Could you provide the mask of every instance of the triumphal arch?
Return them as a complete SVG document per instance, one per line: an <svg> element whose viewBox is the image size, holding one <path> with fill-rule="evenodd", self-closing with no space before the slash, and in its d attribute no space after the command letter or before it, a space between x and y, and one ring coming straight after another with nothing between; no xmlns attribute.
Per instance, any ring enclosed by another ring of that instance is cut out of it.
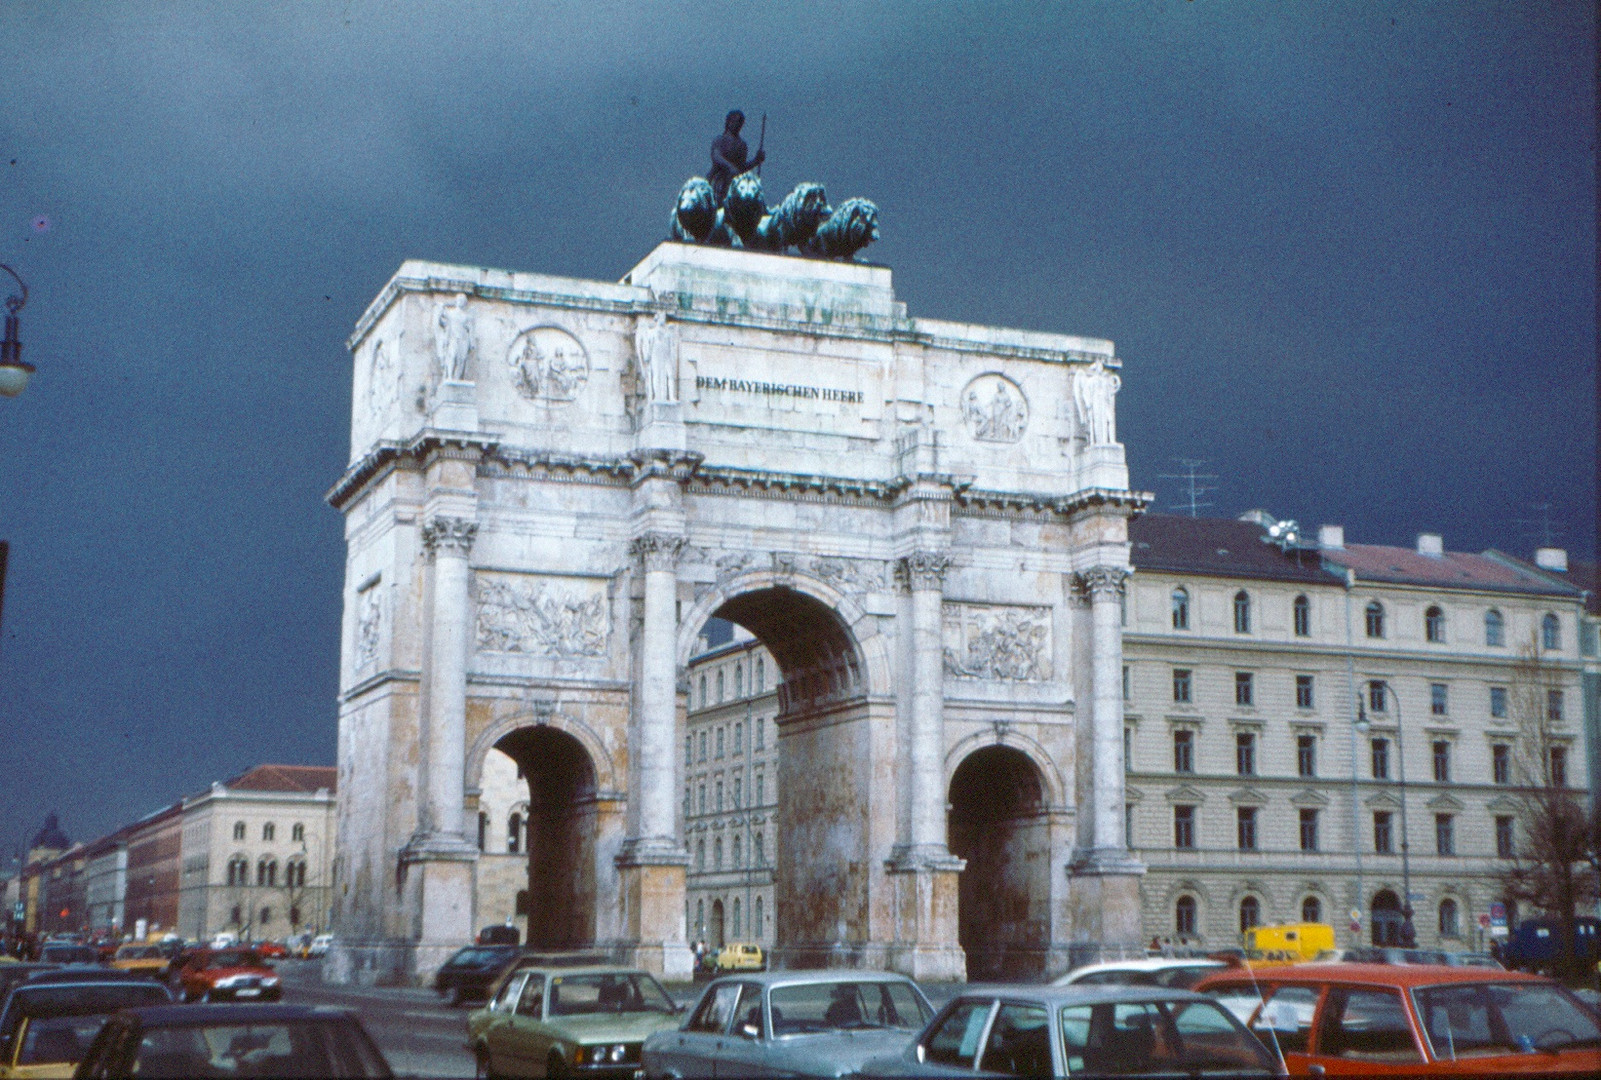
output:
<svg viewBox="0 0 1601 1080"><path fill-rule="evenodd" d="M347 541L339 746L339 842L330 979L421 979L479 928L477 788L492 749L513 757L529 787L528 918L530 945L589 947L679 978L691 969L685 917L685 666L705 621L719 615L756 634L781 668L774 963L895 968L925 978L1056 972L1097 946L1138 941L1138 865L1124 848L1121 605L1128 564L1126 521L1147 499L1131 491L1113 417L1120 364L1109 341L926 319L908 314L883 266L664 242L617 283L407 261L356 326L351 463L328 498L345 516Z"/></svg>

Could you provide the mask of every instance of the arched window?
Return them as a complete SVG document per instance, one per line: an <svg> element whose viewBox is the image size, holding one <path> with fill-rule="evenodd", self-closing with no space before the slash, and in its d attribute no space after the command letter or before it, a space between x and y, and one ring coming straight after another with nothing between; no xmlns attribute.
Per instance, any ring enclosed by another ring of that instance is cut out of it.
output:
<svg viewBox="0 0 1601 1080"><path fill-rule="evenodd" d="M738 938L743 936L741 901L737 896L733 901L732 908L732 931L734 936Z"/></svg>
<svg viewBox="0 0 1601 1080"><path fill-rule="evenodd" d="M1233 601L1234 627L1236 633L1251 633L1251 604L1249 595L1243 589L1235 594Z"/></svg>
<svg viewBox="0 0 1601 1080"><path fill-rule="evenodd" d="M1561 632L1560 623L1556 614L1548 613L1541 619L1541 629L1542 647L1547 650L1559 650L1561 646Z"/></svg>
<svg viewBox="0 0 1601 1080"><path fill-rule="evenodd" d="M1425 630L1426 640L1430 642L1443 643L1446 639L1445 616L1442 607L1435 605L1429 607L1425 613Z"/></svg>
<svg viewBox="0 0 1601 1080"><path fill-rule="evenodd" d="M270 923L271 919L272 909L265 906L260 910L259 925L264 926Z"/></svg>
<svg viewBox="0 0 1601 1080"><path fill-rule="evenodd" d="M231 886L249 884L249 866L248 861L244 855L235 855L227 865L227 884Z"/></svg>
<svg viewBox="0 0 1601 1080"><path fill-rule="evenodd" d="M242 906L238 905L234 905L231 910L230 917L230 925L242 925Z"/></svg>
<svg viewBox="0 0 1601 1080"><path fill-rule="evenodd" d="M696 852L696 871L705 871L705 843L703 839L697 841Z"/></svg>
<svg viewBox="0 0 1601 1080"><path fill-rule="evenodd" d="M744 754L744 737L745 731L743 722L735 723L734 730L734 744L733 751L736 756Z"/></svg>
<svg viewBox="0 0 1601 1080"><path fill-rule="evenodd" d="M1321 903L1318 897L1311 896L1304 898L1301 907L1301 921L1308 923L1322 923Z"/></svg>
<svg viewBox="0 0 1601 1080"><path fill-rule="evenodd" d="M719 704L723 702L725 697L724 684L724 673L720 669L716 674L716 700Z"/></svg>
<svg viewBox="0 0 1601 1080"><path fill-rule="evenodd" d="M233 826L233 839L237 841L241 841L246 839L246 822L240 821Z"/></svg>
<svg viewBox="0 0 1601 1080"><path fill-rule="evenodd" d="M742 838L737 835L733 838L732 845L733 867L736 869L741 868L743 864L743 857Z"/></svg>
<svg viewBox="0 0 1601 1080"><path fill-rule="evenodd" d="M273 841L275 838L275 825L269 822L264 824L262 830L262 841Z"/></svg>
<svg viewBox="0 0 1601 1080"><path fill-rule="evenodd" d="M1485 645L1490 646L1504 646L1504 619L1501 613L1495 609L1491 609L1486 612L1484 619L1485 627Z"/></svg>
<svg viewBox="0 0 1601 1080"><path fill-rule="evenodd" d="M1197 904L1194 896L1184 895L1178 898L1175 905L1175 933L1182 937L1192 937L1196 935L1197 915Z"/></svg>
<svg viewBox="0 0 1601 1080"><path fill-rule="evenodd" d="M1311 635L1311 607L1309 599L1304 594L1296 597L1293 606L1293 621L1295 636L1306 637Z"/></svg>
<svg viewBox="0 0 1601 1080"><path fill-rule="evenodd" d="M735 697L739 698L744 696L744 677L743 668L741 664L736 663L735 672Z"/></svg>
<svg viewBox="0 0 1601 1080"><path fill-rule="evenodd" d="M1370 638L1385 638L1385 612L1382 604L1375 600L1370 602L1365 609L1365 621L1366 635Z"/></svg>
<svg viewBox="0 0 1601 1080"><path fill-rule="evenodd" d="M705 920L704 900L697 901L696 912L696 937L704 937Z"/></svg>
<svg viewBox="0 0 1601 1080"><path fill-rule="evenodd" d="M303 823L296 823L292 825L291 836L292 842L303 842L305 839L305 827Z"/></svg>
<svg viewBox="0 0 1601 1080"><path fill-rule="evenodd" d="M257 876L256 885L261 886L272 887L276 886L277 872L277 863L273 860L265 857L257 864Z"/></svg>
<svg viewBox="0 0 1601 1080"><path fill-rule="evenodd" d="M289 910L289 917L292 927L298 928L302 916L300 907L297 905L292 905Z"/></svg>
<svg viewBox="0 0 1601 1080"><path fill-rule="evenodd" d="M306 867L305 862L297 859L286 864L285 873L285 885L290 888L305 887Z"/></svg>
<svg viewBox="0 0 1601 1080"><path fill-rule="evenodd" d="M758 657L756 662L755 691L758 695L765 691L765 667L763 658Z"/></svg>
<svg viewBox="0 0 1601 1080"><path fill-rule="evenodd" d="M477 848L481 852L486 851L486 842L489 819L489 815L485 812L480 811L478 814L477 827Z"/></svg>
<svg viewBox="0 0 1601 1080"><path fill-rule="evenodd" d="M753 938L760 939L763 932L764 912L764 904L762 896L757 896L754 901L752 923L751 929Z"/></svg>
<svg viewBox="0 0 1601 1080"><path fill-rule="evenodd" d="M510 854L520 854L523 826L522 814L514 812L508 817L506 844L506 851Z"/></svg>
<svg viewBox="0 0 1601 1080"><path fill-rule="evenodd" d="M1190 621L1189 608L1189 594L1182 586L1174 589L1171 595L1171 615L1173 628L1177 630L1188 630Z"/></svg>
<svg viewBox="0 0 1601 1080"><path fill-rule="evenodd" d="M1239 929L1242 934L1248 930L1260 924L1260 902L1255 896L1246 896L1241 902L1239 908Z"/></svg>
<svg viewBox="0 0 1601 1080"><path fill-rule="evenodd" d="M764 840L764 834L759 832L754 836L755 852L755 859L757 867L762 867L766 865L766 860Z"/></svg>
<svg viewBox="0 0 1601 1080"><path fill-rule="evenodd" d="M723 867L723 844L721 838L714 839L713 852L713 868L720 871Z"/></svg>
<svg viewBox="0 0 1601 1080"><path fill-rule="evenodd" d="M700 677L699 684L700 707L705 708L708 703L708 684L706 676L704 674Z"/></svg>
<svg viewBox="0 0 1601 1080"><path fill-rule="evenodd" d="M1453 899L1447 898L1441 901L1438 910L1438 928L1439 936L1443 938L1456 938L1460 936L1458 903Z"/></svg>

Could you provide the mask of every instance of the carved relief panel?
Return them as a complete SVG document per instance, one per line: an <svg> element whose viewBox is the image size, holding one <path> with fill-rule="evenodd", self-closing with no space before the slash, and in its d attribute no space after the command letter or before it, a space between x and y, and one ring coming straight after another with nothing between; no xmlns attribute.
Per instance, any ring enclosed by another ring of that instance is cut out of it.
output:
<svg viewBox="0 0 1601 1080"><path fill-rule="evenodd" d="M482 571L473 576L474 645L479 652L520 654L547 659L580 659L605 657L610 646L612 628L607 583L599 579L558 578L536 575Z"/></svg>
<svg viewBox="0 0 1601 1080"><path fill-rule="evenodd" d="M1052 676L1051 647L1051 609L1047 607L984 605L947 602L943 610L943 647L945 671L948 676L999 681L1034 682L1050 680Z"/></svg>

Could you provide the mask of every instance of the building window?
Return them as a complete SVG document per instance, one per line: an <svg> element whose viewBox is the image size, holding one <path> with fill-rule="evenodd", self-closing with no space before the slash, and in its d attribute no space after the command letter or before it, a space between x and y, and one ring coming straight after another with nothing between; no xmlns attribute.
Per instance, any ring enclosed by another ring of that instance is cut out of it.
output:
<svg viewBox="0 0 1601 1080"><path fill-rule="evenodd" d="M303 823L296 823L292 826L291 835L292 842L303 842L305 839L305 828Z"/></svg>
<svg viewBox="0 0 1601 1080"><path fill-rule="evenodd" d="M735 724L734 728L733 745L733 752L735 756L742 756L744 753L744 739L745 731L744 724L741 722Z"/></svg>
<svg viewBox="0 0 1601 1080"><path fill-rule="evenodd" d="M1567 749L1563 746L1552 746L1549 751L1551 782L1551 786L1559 788L1567 786Z"/></svg>
<svg viewBox="0 0 1601 1080"><path fill-rule="evenodd" d="M1238 807L1236 811L1237 823L1237 840L1239 849L1245 851L1253 851L1257 849L1257 807Z"/></svg>
<svg viewBox="0 0 1601 1080"><path fill-rule="evenodd" d="M1498 785L1507 785L1511 783L1511 753L1508 744L1492 744L1492 781Z"/></svg>
<svg viewBox="0 0 1601 1080"><path fill-rule="evenodd" d="M721 838L715 838L713 849L714 854L713 865L714 869L720 871L723 867L723 843Z"/></svg>
<svg viewBox="0 0 1601 1080"><path fill-rule="evenodd" d="M722 813L724 809L724 785L722 781L717 781L715 785L715 808L717 813Z"/></svg>
<svg viewBox="0 0 1601 1080"><path fill-rule="evenodd" d="M1130 669L1128 665L1123 665L1122 670L1122 697L1125 702L1130 700L1131 694L1131 690Z"/></svg>
<svg viewBox="0 0 1601 1080"><path fill-rule="evenodd" d="M699 681L699 692L700 706L703 710L708 704L708 684L706 675L702 674Z"/></svg>
<svg viewBox="0 0 1601 1080"><path fill-rule="evenodd" d="M259 925L265 926L270 923L272 911L270 907L264 906L260 911Z"/></svg>
<svg viewBox="0 0 1601 1080"><path fill-rule="evenodd" d="M736 810L741 809L743 801L742 777L736 776L733 781L733 805Z"/></svg>
<svg viewBox="0 0 1601 1080"><path fill-rule="evenodd" d="M508 819L506 845L506 851L510 854L518 854L521 849L521 841L523 829L523 819L519 813L512 813Z"/></svg>
<svg viewBox="0 0 1601 1080"><path fill-rule="evenodd" d="M696 912L696 937L704 937L705 918L704 913L704 900L697 901Z"/></svg>
<svg viewBox="0 0 1601 1080"><path fill-rule="evenodd" d="M300 888L305 886L306 872L306 862L298 860L286 864L286 873L285 886L293 888Z"/></svg>
<svg viewBox="0 0 1601 1080"><path fill-rule="evenodd" d="M1298 775L1302 777L1311 778L1316 776L1316 735L1299 735L1297 739L1297 767Z"/></svg>
<svg viewBox="0 0 1601 1080"><path fill-rule="evenodd" d="M1442 608L1438 606L1430 606L1425 613L1425 634L1427 642L1441 643L1445 642L1446 638L1445 616Z"/></svg>
<svg viewBox="0 0 1601 1080"><path fill-rule="evenodd" d="M1194 732L1190 730L1176 730L1173 734L1174 770L1178 773L1194 773Z"/></svg>
<svg viewBox="0 0 1601 1080"><path fill-rule="evenodd" d="M1436 847L1438 855L1445 856L1454 855L1454 817L1450 814L1435 814Z"/></svg>
<svg viewBox="0 0 1601 1080"><path fill-rule="evenodd" d="M1193 896L1185 895L1179 897L1175 904L1175 933L1182 937L1192 937L1196 936L1197 914L1197 903Z"/></svg>
<svg viewBox="0 0 1601 1080"><path fill-rule="evenodd" d="M1243 776L1251 776L1256 774L1255 761L1256 737L1254 733L1246 732L1236 733L1236 764L1237 774Z"/></svg>
<svg viewBox="0 0 1601 1080"><path fill-rule="evenodd" d="M756 722L754 748L759 751L765 749L765 719L759 718Z"/></svg>
<svg viewBox="0 0 1601 1080"><path fill-rule="evenodd" d="M756 663L756 683L755 690L758 695L765 691L765 667L763 658L758 657Z"/></svg>
<svg viewBox="0 0 1601 1080"><path fill-rule="evenodd" d="M230 860L227 866L227 885L232 886L238 886L249 885L249 865L247 859L241 855Z"/></svg>
<svg viewBox="0 0 1601 1080"><path fill-rule="evenodd" d="M715 734L716 758L720 760L724 757L725 751L725 728L718 727Z"/></svg>
<svg viewBox="0 0 1601 1080"><path fill-rule="evenodd" d="M1554 723L1560 723L1563 719L1564 694L1562 690L1547 690L1547 721Z"/></svg>
<svg viewBox="0 0 1601 1080"><path fill-rule="evenodd" d="M703 762L707 761L708 749L708 739L707 732L703 730L698 734L698 757L699 761Z"/></svg>
<svg viewBox="0 0 1601 1080"><path fill-rule="evenodd" d="M1561 631L1559 619L1555 614L1548 613L1541 619L1541 631L1542 647L1547 650L1559 650L1561 646Z"/></svg>
<svg viewBox="0 0 1601 1080"><path fill-rule="evenodd" d="M1174 846L1178 849L1193 849L1195 845L1195 807L1190 805L1174 806Z"/></svg>
<svg viewBox="0 0 1601 1080"><path fill-rule="evenodd" d="M1379 679L1368 682L1368 710L1377 713L1383 713L1387 711L1387 684Z"/></svg>
<svg viewBox="0 0 1601 1080"><path fill-rule="evenodd" d="M1496 718L1507 718L1508 693L1506 687L1491 687L1489 692L1490 696L1490 716Z"/></svg>
<svg viewBox="0 0 1601 1080"><path fill-rule="evenodd" d="M301 910L298 905L292 905L289 910L289 918L292 927L298 928L300 924L302 916Z"/></svg>
<svg viewBox="0 0 1601 1080"><path fill-rule="evenodd" d="M1131 771L1132 767L1132 728L1125 726L1124 730L1123 749L1123 763L1125 772Z"/></svg>
<svg viewBox="0 0 1601 1080"><path fill-rule="evenodd" d="M1377 638L1381 639L1385 637L1385 614L1383 606L1378 601L1371 601L1365 609L1365 621L1366 635L1370 638Z"/></svg>
<svg viewBox="0 0 1601 1080"><path fill-rule="evenodd" d="M1389 854L1393 852L1392 815L1390 811L1374 811L1373 816L1374 850L1381 854Z"/></svg>
<svg viewBox="0 0 1601 1080"><path fill-rule="evenodd" d="M267 842L275 841L275 825L269 822L264 824L262 828L262 841Z"/></svg>
<svg viewBox="0 0 1601 1080"><path fill-rule="evenodd" d="M1300 849L1304 852L1318 852L1318 809L1300 809L1299 814L1299 831Z"/></svg>
<svg viewBox="0 0 1601 1080"><path fill-rule="evenodd" d="M686 766L693 764L693 736L686 733L685 740L685 762Z"/></svg>
<svg viewBox="0 0 1601 1080"><path fill-rule="evenodd" d="M1453 899L1448 898L1441 901L1438 910L1438 926L1439 936L1443 938L1456 938L1460 936L1458 911L1457 902Z"/></svg>
<svg viewBox="0 0 1601 1080"><path fill-rule="evenodd" d="M700 784L697 791L698 803L698 810L699 814L704 815L707 811L706 788L705 784Z"/></svg>
<svg viewBox="0 0 1601 1080"><path fill-rule="evenodd" d="M755 855L755 860L758 867L766 867L766 857L764 839L764 834L759 832L754 835Z"/></svg>
<svg viewBox="0 0 1601 1080"><path fill-rule="evenodd" d="M1382 738L1376 738L1371 741L1371 771L1374 779L1389 779L1389 740Z"/></svg>
<svg viewBox="0 0 1601 1080"><path fill-rule="evenodd" d="M1486 612L1484 619L1485 627L1485 642L1487 646L1498 647L1504 645L1504 618L1497 609L1491 609Z"/></svg>
<svg viewBox="0 0 1601 1080"><path fill-rule="evenodd" d="M1448 715L1448 688L1446 684L1434 683L1431 687L1430 707L1431 715L1440 716Z"/></svg>
<svg viewBox="0 0 1601 1080"><path fill-rule="evenodd" d="M1496 853L1498 858L1505 859L1514 858L1514 818L1509 815L1495 816L1495 831Z"/></svg>
<svg viewBox="0 0 1601 1080"><path fill-rule="evenodd" d="M725 699L724 673L721 669L716 672L716 703L721 704Z"/></svg>
<svg viewBox="0 0 1601 1080"><path fill-rule="evenodd" d="M705 871L705 844L704 839L697 840L695 862L697 871Z"/></svg>
<svg viewBox="0 0 1601 1080"><path fill-rule="evenodd" d="M240 821L233 826L233 839L236 841L242 841L246 839L246 822Z"/></svg>
<svg viewBox="0 0 1601 1080"><path fill-rule="evenodd" d="M1322 913L1320 899L1314 896L1309 896L1303 899L1301 907L1301 921L1307 923L1322 923Z"/></svg>
<svg viewBox="0 0 1601 1080"><path fill-rule="evenodd" d="M257 886L276 887L277 879L277 863L273 860L265 858L257 864Z"/></svg>
<svg viewBox="0 0 1601 1080"><path fill-rule="evenodd" d="M1311 621L1310 602L1304 594L1296 598L1293 605L1293 620L1294 632L1296 636L1305 637L1310 636L1310 625Z"/></svg>
<svg viewBox="0 0 1601 1080"><path fill-rule="evenodd" d="M732 843L733 868L738 869L743 866L743 849L742 840L740 836L736 834L733 838Z"/></svg>
<svg viewBox="0 0 1601 1080"><path fill-rule="evenodd" d="M762 896L757 896L754 901L751 932L753 937L760 939L763 933L764 915L764 904Z"/></svg>
<svg viewBox="0 0 1601 1080"><path fill-rule="evenodd" d="M759 807L765 805L765 773L758 772L756 779L756 805Z"/></svg>
<svg viewBox="0 0 1601 1080"><path fill-rule="evenodd" d="M1437 740L1432 743L1434 781L1441 783L1449 783L1451 778L1451 743L1446 740Z"/></svg>
<svg viewBox="0 0 1601 1080"><path fill-rule="evenodd" d="M692 814L693 807L692 798L692 794L690 786L686 784L684 791L682 809L683 814L686 818Z"/></svg>
<svg viewBox="0 0 1601 1080"><path fill-rule="evenodd" d="M234 905L231 910L230 917L230 925L242 925L242 905Z"/></svg>
<svg viewBox="0 0 1601 1080"><path fill-rule="evenodd" d="M1314 677L1310 675L1296 675L1296 704L1299 709L1312 709L1315 703L1314 694Z"/></svg>
<svg viewBox="0 0 1601 1080"><path fill-rule="evenodd" d="M477 816L477 849L482 852L486 851L486 842L489 817L487 813L479 812Z"/></svg>
<svg viewBox="0 0 1601 1080"><path fill-rule="evenodd" d="M1260 924L1260 902L1253 896L1247 896L1241 901L1239 909L1239 927L1242 934Z"/></svg>
<svg viewBox="0 0 1601 1080"><path fill-rule="evenodd" d="M732 919L733 933L734 937L738 938L743 936L742 914L741 909L741 902L739 898L734 898L732 906Z"/></svg>
<svg viewBox="0 0 1601 1080"><path fill-rule="evenodd" d="M742 664L736 664L735 671L735 697L740 698L744 697L744 676Z"/></svg>
<svg viewBox="0 0 1601 1080"><path fill-rule="evenodd" d="M1174 669L1172 673L1173 699L1176 703L1190 703L1192 699L1192 673L1190 669Z"/></svg>
<svg viewBox="0 0 1601 1080"><path fill-rule="evenodd" d="M1238 672L1235 675L1235 700L1237 705L1248 706L1253 705L1252 673Z"/></svg>
<svg viewBox="0 0 1601 1080"><path fill-rule="evenodd" d="M1242 589L1236 593L1233 599L1234 628L1236 633L1247 634L1251 632L1251 609L1250 596Z"/></svg>
<svg viewBox="0 0 1601 1080"><path fill-rule="evenodd" d="M1180 587L1174 589L1171 595L1172 610L1171 615L1173 628L1177 630L1189 630L1189 594L1184 588Z"/></svg>

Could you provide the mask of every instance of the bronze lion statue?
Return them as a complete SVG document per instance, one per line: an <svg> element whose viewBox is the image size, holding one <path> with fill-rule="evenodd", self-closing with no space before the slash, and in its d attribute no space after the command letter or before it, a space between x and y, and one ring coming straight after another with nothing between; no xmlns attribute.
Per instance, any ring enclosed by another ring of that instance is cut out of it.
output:
<svg viewBox="0 0 1601 1080"><path fill-rule="evenodd" d="M801 248L805 254L849 261L862 249L879 238L877 206L872 202L861 198L850 198L843 202L817 229L816 234Z"/></svg>
<svg viewBox="0 0 1601 1080"><path fill-rule="evenodd" d="M768 251L781 252L790 247L799 248L811 240L820 225L831 213L823 185L803 181L775 208L761 220L757 230L757 242L748 246Z"/></svg>
<svg viewBox="0 0 1601 1080"><path fill-rule="evenodd" d="M686 182L680 192L675 210L670 223L670 234L673 239L687 242L706 243L716 224L718 212L712 187L706 179L696 176Z"/></svg>

